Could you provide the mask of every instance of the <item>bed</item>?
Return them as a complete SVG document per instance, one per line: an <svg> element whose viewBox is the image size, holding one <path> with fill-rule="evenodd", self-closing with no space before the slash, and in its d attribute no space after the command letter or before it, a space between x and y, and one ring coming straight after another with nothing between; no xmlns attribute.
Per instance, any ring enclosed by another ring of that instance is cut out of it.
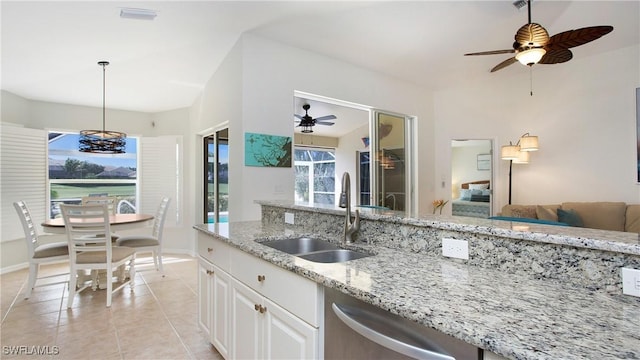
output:
<svg viewBox="0 0 640 360"><path fill-rule="evenodd" d="M457 216L462 216L483 218L487 218L491 216L490 199L490 180L481 180L461 184L460 197L452 201L452 215Z"/></svg>

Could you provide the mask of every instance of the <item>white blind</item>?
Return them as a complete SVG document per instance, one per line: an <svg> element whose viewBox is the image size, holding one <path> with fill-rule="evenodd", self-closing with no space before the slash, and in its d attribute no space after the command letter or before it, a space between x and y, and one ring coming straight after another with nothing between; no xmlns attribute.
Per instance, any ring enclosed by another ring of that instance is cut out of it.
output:
<svg viewBox="0 0 640 360"><path fill-rule="evenodd" d="M39 224L44 221L48 208L46 203L47 151L47 131L0 124L0 208L1 242L23 238L24 234L17 214L12 203L22 199L28 206L35 223Z"/></svg>
<svg viewBox="0 0 640 360"><path fill-rule="evenodd" d="M181 224L182 220L182 151L182 136L162 136L160 137L142 137L140 141L139 192L138 196L140 213L155 214L163 196L170 196L171 200L166 219L165 226L172 227Z"/></svg>

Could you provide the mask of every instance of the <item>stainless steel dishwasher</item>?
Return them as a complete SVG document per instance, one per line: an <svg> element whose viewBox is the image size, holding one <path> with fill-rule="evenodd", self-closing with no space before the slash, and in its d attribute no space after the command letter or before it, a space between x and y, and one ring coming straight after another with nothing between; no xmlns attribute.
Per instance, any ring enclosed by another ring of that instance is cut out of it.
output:
<svg viewBox="0 0 640 360"><path fill-rule="evenodd" d="M483 356L481 349L438 331L421 325L329 288L325 288L325 327L324 350L325 359L418 359L441 360L481 360Z"/></svg>

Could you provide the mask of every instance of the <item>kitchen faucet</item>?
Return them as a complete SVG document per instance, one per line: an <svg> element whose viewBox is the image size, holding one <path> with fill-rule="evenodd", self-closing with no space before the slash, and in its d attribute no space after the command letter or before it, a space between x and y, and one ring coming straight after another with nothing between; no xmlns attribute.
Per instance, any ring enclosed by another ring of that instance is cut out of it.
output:
<svg viewBox="0 0 640 360"><path fill-rule="evenodd" d="M346 215L344 227L344 232L343 243L349 244L353 242L353 234L357 232L360 227L360 223L359 210L355 209L355 218L353 222L351 221L350 202L351 194L350 181L350 177L348 172L344 172L342 179L342 188L340 197L339 202L339 207L346 208Z"/></svg>

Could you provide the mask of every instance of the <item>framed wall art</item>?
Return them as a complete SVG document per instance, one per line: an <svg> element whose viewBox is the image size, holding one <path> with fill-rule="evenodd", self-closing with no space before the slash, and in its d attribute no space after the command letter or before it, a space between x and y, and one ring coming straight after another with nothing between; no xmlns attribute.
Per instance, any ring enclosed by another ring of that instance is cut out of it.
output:
<svg viewBox="0 0 640 360"><path fill-rule="evenodd" d="M489 154L478 154L477 157L477 170L490 170L491 168L491 155Z"/></svg>
<svg viewBox="0 0 640 360"><path fill-rule="evenodd" d="M252 133L245 133L245 166L270 167L292 167L292 137L280 136Z"/></svg>

